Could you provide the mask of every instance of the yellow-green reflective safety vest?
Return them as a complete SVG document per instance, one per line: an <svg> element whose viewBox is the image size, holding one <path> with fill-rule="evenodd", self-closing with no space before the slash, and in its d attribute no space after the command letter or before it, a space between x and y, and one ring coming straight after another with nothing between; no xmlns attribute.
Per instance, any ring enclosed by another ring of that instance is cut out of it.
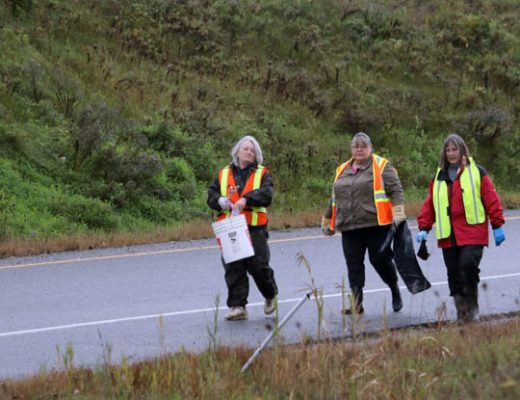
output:
<svg viewBox="0 0 520 400"><path fill-rule="evenodd" d="M461 187L466 221L471 225L484 223L486 216L484 207L481 199L480 192L481 180L480 173L476 164L470 156L468 163L459 178ZM448 186L445 181L437 179L442 169L438 168L435 178L433 188L433 201L435 212L436 234L437 239L443 239L451 236L451 226L449 214Z"/></svg>

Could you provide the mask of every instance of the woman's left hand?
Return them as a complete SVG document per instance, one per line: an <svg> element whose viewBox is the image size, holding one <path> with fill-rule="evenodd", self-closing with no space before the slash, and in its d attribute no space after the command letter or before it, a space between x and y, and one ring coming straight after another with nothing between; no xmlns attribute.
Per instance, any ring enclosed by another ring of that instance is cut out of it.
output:
<svg viewBox="0 0 520 400"><path fill-rule="evenodd" d="M247 202L246 198L242 197L237 202L233 204L232 213L234 215L239 215L245 207Z"/></svg>
<svg viewBox="0 0 520 400"><path fill-rule="evenodd" d="M493 229L493 233L495 241L496 246L500 246L503 241L504 243L505 239L505 233L502 227L498 227L498 228Z"/></svg>
<svg viewBox="0 0 520 400"><path fill-rule="evenodd" d="M400 225L403 221L406 221L406 217L404 207L404 205L396 205L392 208L393 218L393 222L396 226Z"/></svg>

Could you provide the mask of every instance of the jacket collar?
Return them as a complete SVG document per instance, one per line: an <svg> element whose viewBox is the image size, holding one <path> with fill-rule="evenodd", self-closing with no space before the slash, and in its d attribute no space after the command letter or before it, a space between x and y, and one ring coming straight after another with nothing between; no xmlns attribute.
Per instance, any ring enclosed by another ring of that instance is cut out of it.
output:
<svg viewBox="0 0 520 400"><path fill-rule="evenodd" d="M449 181L451 180L447 171L443 170L441 170L438 175L437 179L440 180ZM466 168L468 167L471 162L471 160L467 160L466 162L461 164L458 171L457 178L460 177L460 176L465 169Z"/></svg>
<svg viewBox="0 0 520 400"><path fill-rule="evenodd" d="M233 163L231 163L232 168L239 171L248 171L255 170L259 167L258 166L257 162L253 162L253 163L243 169L240 168L240 166L236 165Z"/></svg>
<svg viewBox="0 0 520 400"><path fill-rule="evenodd" d="M357 170L365 170L369 167L371 166L373 160L372 153L369 158L360 166L354 167L354 162L353 157L350 161L350 164L348 169L351 174L353 172L351 172L353 168L357 168Z"/></svg>

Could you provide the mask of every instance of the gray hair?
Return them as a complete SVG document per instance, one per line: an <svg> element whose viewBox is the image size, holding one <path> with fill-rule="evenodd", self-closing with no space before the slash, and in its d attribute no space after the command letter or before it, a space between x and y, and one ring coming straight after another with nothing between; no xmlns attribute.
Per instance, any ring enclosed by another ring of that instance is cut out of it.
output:
<svg viewBox="0 0 520 400"><path fill-rule="evenodd" d="M462 156L462 160L467 160L470 156L469 150L463 138L457 134L451 133L445 140L443 144L440 156L439 167L446 172L449 166L449 163L446 156L446 150L447 146L451 144L456 147L459 151L461 156Z"/></svg>
<svg viewBox="0 0 520 400"><path fill-rule="evenodd" d="M235 166L239 166L238 153L240 149L244 142L248 141L252 143L255 151L255 155L256 161L258 165L262 164L263 160L263 156L262 151L258 142L254 137L250 135L246 135L237 142L234 146L231 152L232 161Z"/></svg>
<svg viewBox="0 0 520 400"><path fill-rule="evenodd" d="M361 143L367 146L370 146L371 148L371 142L370 138L366 133L362 132L358 132L357 135L356 133L352 139L352 140L351 144L354 145L358 143Z"/></svg>

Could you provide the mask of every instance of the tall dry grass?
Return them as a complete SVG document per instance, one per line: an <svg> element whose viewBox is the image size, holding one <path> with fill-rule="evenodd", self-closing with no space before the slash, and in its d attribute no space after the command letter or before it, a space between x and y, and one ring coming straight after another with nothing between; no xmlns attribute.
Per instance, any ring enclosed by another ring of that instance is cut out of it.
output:
<svg viewBox="0 0 520 400"><path fill-rule="evenodd" d="M299 345L283 346L277 345L261 354L249 370L242 375L239 370L252 353L252 349L243 347L233 348L223 347L211 348L201 354L182 352L130 365L126 359L118 366L108 362L96 369L75 368L69 364L63 372L45 372L24 381L4 381L0 386L0 399L31 399L71 398L94 399L104 398L121 399L371 399L520 399L520 323L518 318L477 324L437 324L431 327L401 331L386 331L374 336L360 335L349 341L313 343L306 339Z"/></svg>
<svg viewBox="0 0 520 400"><path fill-rule="evenodd" d="M68 235L57 238L45 239L10 238L0 242L0 256L4 257L11 256L25 256L46 253L68 251L78 251L99 248L107 248L141 244L162 243L172 241L189 240L211 238L213 234L209 220L197 220L190 223L184 223L169 227L159 227L152 231L146 232L96 233L72 235ZM300 213L280 214L274 213L270 217L270 229L279 230L318 226L322 215L318 210Z"/></svg>
<svg viewBox="0 0 520 400"><path fill-rule="evenodd" d="M184 223L169 227L159 227L152 231L140 232L92 233L88 234L68 235L57 238L7 238L0 242L0 257L17 256L26 256L47 253L69 251L79 251L97 248L108 248L141 244L162 243L172 241L191 240L209 238L214 237L210 226L211 220L202 219L188 223ZM269 228L273 230L283 230L310 227L319 227L323 210L311 210L306 212L270 213ZM417 202L409 202L407 206L407 214L411 217L417 215L421 205Z"/></svg>

